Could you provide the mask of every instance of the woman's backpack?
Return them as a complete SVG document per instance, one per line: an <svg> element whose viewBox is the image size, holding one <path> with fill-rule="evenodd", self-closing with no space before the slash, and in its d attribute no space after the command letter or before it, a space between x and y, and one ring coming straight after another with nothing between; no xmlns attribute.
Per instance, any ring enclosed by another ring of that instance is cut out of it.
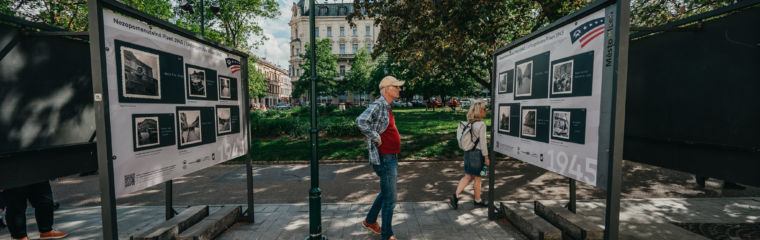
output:
<svg viewBox="0 0 760 240"><path fill-rule="evenodd" d="M473 123L469 123L464 121L460 121L458 125L456 136L457 137L458 145L461 149L465 151L469 151L475 148L479 140L479 139L473 141L474 137L472 136L474 135L472 131Z"/></svg>

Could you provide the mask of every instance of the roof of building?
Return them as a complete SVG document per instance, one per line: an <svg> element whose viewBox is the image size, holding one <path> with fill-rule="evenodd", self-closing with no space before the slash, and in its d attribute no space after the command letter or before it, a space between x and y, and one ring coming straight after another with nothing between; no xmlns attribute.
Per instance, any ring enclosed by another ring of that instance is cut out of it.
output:
<svg viewBox="0 0 760 240"><path fill-rule="evenodd" d="M276 65L275 64L268 61L264 58L262 58L258 57L256 64L260 64L272 69L273 69L287 75L288 73L287 71Z"/></svg>
<svg viewBox="0 0 760 240"><path fill-rule="evenodd" d="M353 3L345 3L342 1L339 3L329 3L329 0L324 1L323 3L318 3L322 1L320 0L315 2L316 16L346 16L354 11ZM299 0L297 4L300 10L299 16L308 16L308 12L306 12L305 4L306 0ZM332 1L338 1L334 0Z"/></svg>

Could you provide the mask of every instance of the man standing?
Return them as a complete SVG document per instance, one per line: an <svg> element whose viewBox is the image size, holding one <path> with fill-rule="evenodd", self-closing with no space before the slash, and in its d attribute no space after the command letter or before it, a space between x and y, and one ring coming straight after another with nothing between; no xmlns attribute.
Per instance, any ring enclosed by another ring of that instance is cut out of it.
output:
<svg viewBox="0 0 760 240"><path fill-rule="evenodd" d="M375 172L380 178L380 185L381 189L375 200L362 225L373 232L381 235L383 240L396 240L392 230L392 217L397 197L396 185L398 166L397 162L401 144L400 137L390 103L398 98L404 81L400 81L391 76L386 76L379 84L380 91L382 96L372 103L356 120L356 125L367 138L367 145L369 153L369 161ZM382 209L382 228L377 222L377 217Z"/></svg>

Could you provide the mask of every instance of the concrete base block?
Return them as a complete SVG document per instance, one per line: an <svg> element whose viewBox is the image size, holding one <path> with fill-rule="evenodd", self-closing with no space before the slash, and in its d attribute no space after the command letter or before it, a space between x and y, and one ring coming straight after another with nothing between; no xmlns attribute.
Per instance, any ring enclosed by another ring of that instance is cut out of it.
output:
<svg viewBox="0 0 760 240"><path fill-rule="evenodd" d="M535 201L534 206L535 213L554 225L574 239L591 240L600 240L604 238L604 229L596 225L592 224L590 220L586 219L582 216L574 213L563 207L557 206L546 206L539 201Z"/></svg>
<svg viewBox="0 0 760 240"><path fill-rule="evenodd" d="M523 233L531 239L537 240L562 239L562 231L545 220L535 214L529 207L523 206L518 203L501 203L501 209L505 214L507 219Z"/></svg>
<svg viewBox="0 0 760 240"><path fill-rule="evenodd" d="M208 206L195 206L187 209L170 219L154 227L137 233L130 237L134 240L153 240L176 239L180 232L184 231L204 218L209 215L209 210Z"/></svg>
<svg viewBox="0 0 760 240"><path fill-rule="evenodd" d="M241 213L241 206L225 206L214 213L180 234L177 240L208 240L213 239L223 232L236 222Z"/></svg>

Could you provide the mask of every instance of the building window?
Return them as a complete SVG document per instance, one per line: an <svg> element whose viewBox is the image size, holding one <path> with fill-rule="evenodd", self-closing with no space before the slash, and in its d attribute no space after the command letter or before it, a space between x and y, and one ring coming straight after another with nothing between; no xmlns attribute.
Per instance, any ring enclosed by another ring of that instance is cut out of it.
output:
<svg viewBox="0 0 760 240"><path fill-rule="evenodd" d="M365 26L365 36L371 36L370 32L371 28L370 26Z"/></svg>
<svg viewBox="0 0 760 240"><path fill-rule="evenodd" d="M323 7L321 8L320 9L320 15L324 16L328 15L328 9L327 7Z"/></svg>
<svg viewBox="0 0 760 240"><path fill-rule="evenodd" d="M319 37L319 28L317 27L315 27L315 36L318 37Z"/></svg>
<svg viewBox="0 0 760 240"><path fill-rule="evenodd" d="M331 27L327 27L327 37L332 37L332 29Z"/></svg>
<svg viewBox="0 0 760 240"><path fill-rule="evenodd" d="M295 29L295 36L298 37L298 29Z"/></svg>
<svg viewBox="0 0 760 240"><path fill-rule="evenodd" d="M296 55L299 56L300 56L300 48L296 48Z"/></svg>
<svg viewBox="0 0 760 240"><path fill-rule="evenodd" d="M354 54L358 53L358 44L352 44L352 50Z"/></svg>
<svg viewBox="0 0 760 240"><path fill-rule="evenodd" d="M345 44L340 44L339 46L340 54L345 54Z"/></svg>
<svg viewBox="0 0 760 240"><path fill-rule="evenodd" d="M339 30L340 28L339 32L340 30L340 35L341 37L345 36L344 31L345 33L344 28L345 27L340 27Z"/></svg>
<svg viewBox="0 0 760 240"><path fill-rule="evenodd" d="M372 50L371 51L372 47L371 49L371 45L372 44L368 43L366 45L366 50L367 52L371 52Z"/></svg>
<svg viewBox="0 0 760 240"><path fill-rule="evenodd" d="M354 27L352 29L352 36L356 37L357 35L357 29L358 28Z"/></svg>
<svg viewBox="0 0 760 240"><path fill-rule="evenodd" d="M345 66L343 65L341 65L340 68L340 76L345 76L346 70Z"/></svg>

